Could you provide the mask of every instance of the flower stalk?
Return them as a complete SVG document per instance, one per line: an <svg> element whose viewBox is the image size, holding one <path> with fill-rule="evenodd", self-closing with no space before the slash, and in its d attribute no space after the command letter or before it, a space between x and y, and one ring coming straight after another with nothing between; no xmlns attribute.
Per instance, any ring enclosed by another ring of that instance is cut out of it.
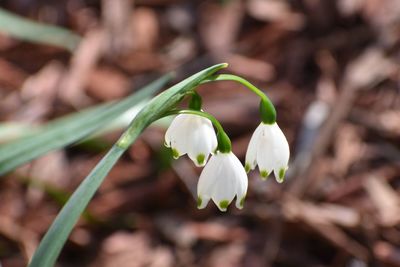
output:
<svg viewBox="0 0 400 267"><path fill-rule="evenodd" d="M189 109L194 110L201 111L202 103L202 99L200 95L195 91L194 90L191 94L191 98L189 102Z"/></svg>
<svg viewBox="0 0 400 267"><path fill-rule="evenodd" d="M272 124L276 122L276 116L277 118L276 110L270 99L259 89L244 78L235 75L229 74L219 74L217 75L213 75L201 82L202 84L214 81L234 81L239 83L243 85L254 93L261 98L260 105L260 113L262 121L267 124Z"/></svg>

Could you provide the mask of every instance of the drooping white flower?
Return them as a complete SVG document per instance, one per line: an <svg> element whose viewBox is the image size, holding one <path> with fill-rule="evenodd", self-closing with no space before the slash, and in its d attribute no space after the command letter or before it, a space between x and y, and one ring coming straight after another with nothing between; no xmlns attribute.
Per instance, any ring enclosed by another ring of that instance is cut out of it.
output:
<svg viewBox="0 0 400 267"><path fill-rule="evenodd" d="M197 115L187 114L181 114L176 116L167 130L165 136L165 145L172 148L173 157L178 158L186 153L197 166L204 166L209 156L217 147L217 138L211 122L209 119Z"/></svg>
<svg viewBox="0 0 400 267"><path fill-rule="evenodd" d="M225 211L236 195L236 207L240 209L243 208L244 201L248 186L248 182L247 175L240 161L232 152L226 153L218 152L212 156L203 170L200 176L197 187L198 201L198 208L202 209L206 207L211 198L221 211Z"/></svg>
<svg viewBox="0 0 400 267"><path fill-rule="evenodd" d="M246 154L246 171L249 171L253 169L258 165L260 171L261 177L266 178L273 170L276 179L279 183L283 182L285 173L288 167L288 163L290 154L288 142L282 131L276 123L268 124L261 123L252 135Z"/></svg>

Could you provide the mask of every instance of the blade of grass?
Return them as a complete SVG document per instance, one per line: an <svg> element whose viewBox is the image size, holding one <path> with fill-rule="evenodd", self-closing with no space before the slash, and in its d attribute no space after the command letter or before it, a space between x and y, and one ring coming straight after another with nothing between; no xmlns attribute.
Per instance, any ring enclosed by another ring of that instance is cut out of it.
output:
<svg viewBox="0 0 400 267"><path fill-rule="evenodd" d="M5 10L0 8L0 31L7 34L19 39L36 43L51 45L60 47L68 50L72 52L76 48L80 41L81 37L73 32L59 27L36 22L14 14Z"/></svg>
<svg viewBox="0 0 400 267"><path fill-rule="evenodd" d="M222 68L227 64L218 64L195 74L160 94L147 104L132 121L129 128L125 132L118 141L79 186L57 216L42 240L29 265L31 267L50 267L54 265L64 244L77 221L91 199L107 175L118 159L124 152L136 139L145 128L178 103L185 95L189 91L201 83L200 82Z"/></svg>
<svg viewBox="0 0 400 267"><path fill-rule="evenodd" d="M152 96L158 91L171 79L171 75L166 75L148 85L142 89L121 101L114 103L110 103L90 108L86 110L56 120L47 124L28 136L13 141L6 144L0 145L0 175L4 174L23 164L48 152L59 148L64 147L81 139L100 129L112 121L124 112L136 104Z"/></svg>

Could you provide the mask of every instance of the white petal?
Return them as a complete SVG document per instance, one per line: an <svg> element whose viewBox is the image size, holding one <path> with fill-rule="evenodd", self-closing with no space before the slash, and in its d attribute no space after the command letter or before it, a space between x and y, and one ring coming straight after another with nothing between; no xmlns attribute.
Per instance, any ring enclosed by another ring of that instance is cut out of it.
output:
<svg viewBox="0 0 400 267"><path fill-rule="evenodd" d="M234 189L235 187L232 182L234 177L230 175L232 172L231 167L229 164L229 159L225 153L217 153L219 154L213 155L206 166L203 171L207 174L207 170L210 170L211 174L209 176L214 181L209 183L211 185L209 189L210 195L214 202L218 205L219 202L223 200L229 200L233 199L234 193Z"/></svg>
<svg viewBox="0 0 400 267"><path fill-rule="evenodd" d="M170 147L171 145L171 141L173 138L175 133L178 128L175 126L177 126L176 122L176 118L172 121L165 134L165 143L164 141L165 146Z"/></svg>
<svg viewBox="0 0 400 267"><path fill-rule="evenodd" d="M188 138L188 155L192 160L196 166L204 166L208 158L210 153L215 149L214 144L217 144L216 136L215 132L210 121L207 119L199 117L196 120L193 126L193 130Z"/></svg>
<svg viewBox="0 0 400 267"><path fill-rule="evenodd" d="M246 172L242 164L237 157L233 154L231 154L231 161L233 166L235 178L236 180L236 207L239 209L243 209L244 199L247 193L248 184L248 180Z"/></svg>
<svg viewBox="0 0 400 267"><path fill-rule="evenodd" d="M250 140L246 154L246 158L245 162L246 170L247 171L253 170L257 164L257 153L258 143L260 139L260 135L262 130L262 124L260 124L256 129L253 134Z"/></svg>
<svg viewBox="0 0 400 267"><path fill-rule="evenodd" d="M273 144L272 153L274 156L274 160L273 164L274 174L276 179L279 183L283 182L285 173L288 167L288 163L290 155L289 145L283 133L276 123L270 126L271 134L273 140Z"/></svg>
<svg viewBox="0 0 400 267"><path fill-rule="evenodd" d="M282 168L287 168L290 155L290 153L289 146L286 138L284 134L277 124L276 123L271 127L273 127L272 131L274 143L274 153L276 157L275 162L275 167Z"/></svg>
<svg viewBox="0 0 400 267"><path fill-rule="evenodd" d="M265 125L263 125L258 144L257 151L257 162L259 167L260 173L263 178L265 178L272 172L274 167L275 159L273 151L273 141L271 133L269 126Z"/></svg>
<svg viewBox="0 0 400 267"><path fill-rule="evenodd" d="M171 148L174 149L175 149L179 152L179 156L181 156L187 153L188 151L188 140L184 137L186 137L188 133L187 130L183 130L177 133L176 137L171 144Z"/></svg>
<svg viewBox="0 0 400 267"><path fill-rule="evenodd" d="M180 157L182 155L186 153L187 153L186 145L187 127L188 123L190 123L190 116L189 116L185 114L182 114L175 117L170 126L167 130L165 136L165 142L167 147L170 147L177 151Z"/></svg>
<svg viewBox="0 0 400 267"><path fill-rule="evenodd" d="M216 184L217 180L217 176L218 169L222 166L220 166L218 158L216 156L212 156L206 165L201 173L198 183L197 190L197 194L203 198L211 198L213 190Z"/></svg>
<svg viewBox="0 0 400 267"><path fill-rule="evenodd" d="M236 187L237 187L235 179L232 179L234 174L231 169L227 166L220 170L218 177L216 177L217 181L212 193L212 199L217 206L221 211L226 211L228 206L232 201L236 194ZM224 160L223 164L225 165L226 163Z"/></svg>
<svg viewBox="0 0 400 267"><path fill-rule="evenodd" d="M211 152L212 154L217 148L218 143L217 141L217 137L214 129L212 124L210 120L206 119L204 120L207 120L203 123L203 127L204 133L207 137L208 144L208 148Z"/></svg>

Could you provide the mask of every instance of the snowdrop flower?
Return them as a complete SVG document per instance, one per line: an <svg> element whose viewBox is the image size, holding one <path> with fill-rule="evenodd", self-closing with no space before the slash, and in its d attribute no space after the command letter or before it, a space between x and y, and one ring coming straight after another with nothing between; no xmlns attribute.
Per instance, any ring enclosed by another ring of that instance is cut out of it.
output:
<svg viewBox="0 0 400 267"><path fill-rule="evenodd" d="M181 114L176 116L167 130L165 136L165 145L172 148L173 157L176 159L185 154L187 154L196 166L204 166L209 156L217 147L217 138L211 122L209 119L197 115L189 114Z"/></svg>
<svg viewBox="0 0 400 267"><path fill-rule="evenodd" d="M211 198L221 211L225 211L236 195L236 207L240 209L243 208L244 200L246 195L248 184L247 175L239 159L231 152L225 153L218 152L212 156L207 164L204 168L200 176L197 189L198 199L198 208L202 209L206 207Z"/></svg>
<svg viewBox="0 0 400 267"><path fill-rule="evenodd" d="M258 165L261 176L266 179L269 174L273 171L276 179L279 183L283 182L285 173L288 167L288 163L290 154L288 143L282 131L276 123L270 124L261 123L252 135L246 154L246 170L247 172L253 169Z"/></svg>

